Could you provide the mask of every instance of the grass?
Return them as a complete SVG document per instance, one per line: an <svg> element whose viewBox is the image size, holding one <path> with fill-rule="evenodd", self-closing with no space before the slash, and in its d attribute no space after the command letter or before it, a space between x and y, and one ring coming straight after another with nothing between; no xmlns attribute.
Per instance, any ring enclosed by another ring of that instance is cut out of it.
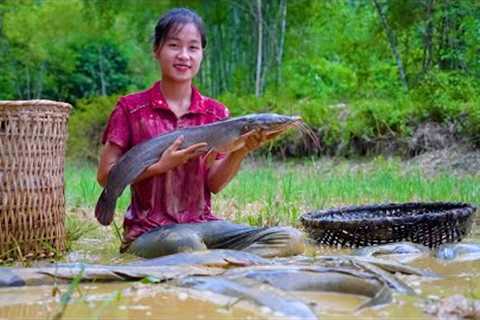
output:
<svg viewBox="0 0 480 320"><path fill-rule="evenodd" d="M421 201L449 201L470 202L478 205L480 200L479 176L456 176L446 172L430 177L423 175L419 167L408 167L398 160L393 159L387 160L381 157L367 162L338 161L330 160L313 160L301 162L279 163L268 161L261 164L250 164L247 170L243 170L227 188L215 198L214 207L217 212L239 222L246 222L257 225L262 224L274 225L279 224L296 225L301 214L308 211L325 208L373 203Z"/></svg>
<svg viewBox="0 0 480 320"><path fill-rule="evenodd" d="M73 161L66 163L65 170L66 200L67 207L72 208L94 208L97 200L102 190L102 189L96 180L96 169L92 164ZM122 211L128 207L130 194L127 189L117 202L117 210Z"/></svg>
<svg viewBox="0 0 480 320"><path fill-rule="evenodd" d="M424 175L420 167L408 166L397 159L387 159L380 157L367 161L355 161L324 159L313 159L300 162L278 162L267 159L247 162L232 182L221 192L213 197L214 212L218 215L237 222L259 225L297 225L299 216L307 211L324 208L372 203L420 201L456 201L480 204L480 176L458 176L446 171L430 177ZM66 168L66 198L68 208L83 208L88 211L92 211L101 190L95 180L95 168L91 165L69 163ZM121 213L127 208L129 201L128 189L117 202L117 224L121 226Z"/></svg>
<svg viewBox="0 0 480 320"><path fill-rule="evenodd" d="M52 319L54 320L58 320L62 319L69 304L72 298L74 293L78 290L80 282L83 276L84 272L84 268L82 266L80 273L74 277L72 281L70 283L65 293L62 294L60 300L60 310L53 315Z"/></svg>
<svg viewBox="0 0 480 320"><path fill-rule="evenodd" d="M397 159L387 159L379 157L374 159L358 161L331 159L313 159L309 160L281 162L269 160L246 161L241 170L231 183L212 199L213 209L217 216L236 222L259 226L288 225L299 227L299 218L302 214L313 210L344 206L391 202L430 201L465 202L480 206L480 175L457 175L452 172L440 172L433 176L426 176L421 167L409 165ZM93 210L101 190L95 179L95 167L90 164L68 163L65 172L66 184L67 218L66 222L68 246L75 259L65 255L63 260L102 263L116 263L131 260L131 256L118 254L121 241L118 235L122 232L113 225L104 227L97 223L94 217ZM116 225L121 227L123 215L129 203L129 192L127 189L117 203Z"/></svg>

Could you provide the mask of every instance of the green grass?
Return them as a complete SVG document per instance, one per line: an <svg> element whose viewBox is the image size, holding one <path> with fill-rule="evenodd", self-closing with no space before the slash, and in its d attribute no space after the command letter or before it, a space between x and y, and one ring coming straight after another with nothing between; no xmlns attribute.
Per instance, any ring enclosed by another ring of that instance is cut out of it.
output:
<svg viewBox="0 0 480 320"><path fill-rule="evenodd" d="M267 161L261 165L251 165L244 169L221 194L216 196L214 206L217 212L232 218L236 221L254 224L265 224L274 225L278 224L297 225L299 216L308 211L333 207L375 203L421 201L455 201L479 204L480 198L480 176L458 176L445 172L432 177L423 176L421 168L409 167L397 160L387 160L380 157L367 162L317 160L305 161L301 163L278 163ZM221 203L228 203L227 207Z"/></svg>
<svg viewBox="0 0 480 320"><path fill-rule="evenodd" d="M94 208L97 200L101 193L102 189L96 180L96 167L89 163L85 163L70 161L65 165L65 183L66 203L68 208ZM124 211L128 206L130 199L130 194L128 189L123 192L123 194L117 202L117 210Z"/></svg>
<svg viewBox="0 0 480 320"><path fill-rule="evenodd" d="M118 249L120 245L120 241L113 226L103 227L96 221L93 213L96 202L102 190L96 179L96 167L90 163L85 162L67 161L65 168L65 193L67 212L65 221L67 245L67 251L77 253L77 257L72 259L76 261L87 262L110 263L116 260L119 256ZM125 211L128 206L130 194L127 189L118 201L117 206L118 212ZM121 214L117 214L115 220L118 225L121 225ZM73 260L67 256L63 257L59 256L59 260Z"/></svg>
<svg viewBox="0 0 480 320"><path fill-rule="evenodd" d="M374 203L420 201L453 201L466 202L480 205L480 176L457 175L452 172L441 172L433 176L426 176L420 167L409 165L397 159L378 158L358 161L331 159L317 159L297 161L248 160L230 184L212 199L214 212L219 216L235 222L269 226L276 225L290 225L299 227L299 218L303 213L318 209ZM72 162L68 162L65 169L67 212L66 226L69 252L74 254L75 260L66 255L63 260L102 263L116 263L129 260L133 257L119 254L120 239L113 225L106 227L101 226L95 219L93 211L101 189L96 180L96 167L91 164ZM124 213L130 201L129 190L126 190L117 203L116 225L121 226Z"/></svg>
<svg viewBox="0 0 480 320"><path fill-rule="evenodd" d="M256 225L296 225L301 214L311 210L342 206L389 202L428 201L456 201L480 204L480 176L458 176L448 172L440 173L432 177L423 176L421 168L408 166L396 159L386 159L380 157L367 161L356 161L321 159L316 159L299 162L277 162L270 160L253 161L247 162L232 182L221 192L213 197L214 213L234 221ZM95 180L95 167L90 165L68 164L66 168L66 191L67 205L71 208L80 208L93 209L101 190ZM124 212L129 202L129 194L128 189L117 203L117 212ZM117 222L121 224L121 214L117 214Z"/></svg>

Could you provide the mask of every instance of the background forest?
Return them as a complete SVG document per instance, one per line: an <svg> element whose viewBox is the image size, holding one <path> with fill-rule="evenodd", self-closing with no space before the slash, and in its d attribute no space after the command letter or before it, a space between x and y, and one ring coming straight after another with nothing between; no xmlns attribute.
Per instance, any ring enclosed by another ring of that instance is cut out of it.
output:
<svg viewBox="0 0 480 320"><path fill-rule="evenodd" d="M480 3L475 0L245 0L190 1L119 0L0 0L0 99L50 99L70 102L74 107L70 122L69 156L93 160L97 158L100 136L107 118L120 95L147 88L159 78L159 71L152 56L151 39L154 26L159 16L168 9L178 6L193 8L204 18L207 27L208 45L201 72L196 81L202 92L225 103L234 115L268 111L301 115L321 141L320 145L314 145L308 136L292 135L276 143L270 150L281 156L301 156L319 154L353 156L383 153L409 156L458 142L476 147L480 145Z"/></svg>

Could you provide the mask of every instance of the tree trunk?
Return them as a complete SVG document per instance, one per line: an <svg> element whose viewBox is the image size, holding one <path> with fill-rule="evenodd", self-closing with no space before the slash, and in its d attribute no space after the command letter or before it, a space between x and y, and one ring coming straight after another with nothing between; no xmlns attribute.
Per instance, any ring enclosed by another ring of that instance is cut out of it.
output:
<svg viewBox="0 0 480 320"><path fill-rule="evenodd" d="M106 96L107 94L107 88L106 90L107 85L105 80L105 76L103 60L103 56L102 51L100 47L98 47L97 50L98 50L99 64L99 76L100 80L101 94L102 96Z"/></svg>
<svg viewBox="0 0 480 320"><path fill-rule="evenodd" d="M241 45L241 39L240 35L242 33L238 31L242 30L239 13L236 5L232 6L233 22L234 29L233 36L233 44L231 58L232 58L231 62L231 66L232 72L232 74L235 68L235 65L240 65L243 61L241 53L242 51L240 47Z"/></svg>
<svg viewBox="0 0 480 320"><path fill-rule="evenodd" d="M257 0L256 4L257 4L256 12L257 24L257 53L256 76L256 82L255 93L258 98L261 93L261 77L262 63L262 59L263 29L262 6L261 0Z"/></svg>
<svg viewBox="0 0 480 320"><path fill-rule="evenodd" d="M18 80L20 79L18 78L17 78L14 80L13 81L16 93L16 98L18 99L22 99L23 94L22 93L22 82ZM13 68L17 70L20 70L20 66L21 67L18 62L14 62L14 66Z"/></svg>
<svg viewBox="0 0 480 320"><path fill-rule="evenodd" d="M31 84L31 80L30 71L28 66L26 66L26 95L27 99L32 99Z"/></svg>
<svg viewBox="0 0 480 320"><path fill-rule="evenodd" d="M41 63L40 68L38 75L35 80L34 96L36 100L37 99L41 98L41 97L43 90L43 81L46 67L45 66L46 62L45 61Z"/></svg>
<svg viewBox="0 0 480 320"><path fill-rule="evenodd" d="M227 63L226 59L225 50L223 50L219 45L219 59L220 77L220 91L222 92L226 90L227 88L227 82L226 84L227 76L227 66L226 68ZM226 46L227 42L222 31L222 26L220 23L218 26L219 44L225 46Z"/></svg>
<svg viewBox="0 0 480 320"><path fill-rule="evenodd" d="M378 0L372 0L376 8L380 18L382 24L387 35L388 42L397 65L399 72L400 79L402 83L405 90L408 91L408 83L407 83L405 70L399 53L397 47L396 37L394 31L390 27L381 6L378 2Z"/></svg>
<svg viewBox="0 0 480 320"><path fill-rule="evenodd" d="M280 3L280 25L281 23L280 33L279 37L280 37L276 58L277 70L277 86L280 84L281 80L281 66L283 55L285 37L286 27L287 5L287 0L281 0Z"/></svg>
<svg viewBox="0 0 480 320"><path fill-rule="evenodd" d="M433 54L433 32L434 34L433 27L433 15L435 0L429 0L426 8L427 14L427 21L426 30L424 38L424 50L423 69L422 73L424 74L428 72L432 66Z"/></svg>

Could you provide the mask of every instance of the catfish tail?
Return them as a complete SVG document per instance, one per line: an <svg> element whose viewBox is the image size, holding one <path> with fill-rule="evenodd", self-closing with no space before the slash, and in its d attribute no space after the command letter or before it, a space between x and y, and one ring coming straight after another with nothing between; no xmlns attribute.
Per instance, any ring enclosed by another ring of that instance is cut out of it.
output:
<svg viewBox="0 0 480 320"><path fill-rule="evenodd" d="M108 195L107 189L104 189L101 194L97 202L95 209L95 215L100 224L107 226L112 223L115 211L116 202L116 198L113 198Z"/></svg>

